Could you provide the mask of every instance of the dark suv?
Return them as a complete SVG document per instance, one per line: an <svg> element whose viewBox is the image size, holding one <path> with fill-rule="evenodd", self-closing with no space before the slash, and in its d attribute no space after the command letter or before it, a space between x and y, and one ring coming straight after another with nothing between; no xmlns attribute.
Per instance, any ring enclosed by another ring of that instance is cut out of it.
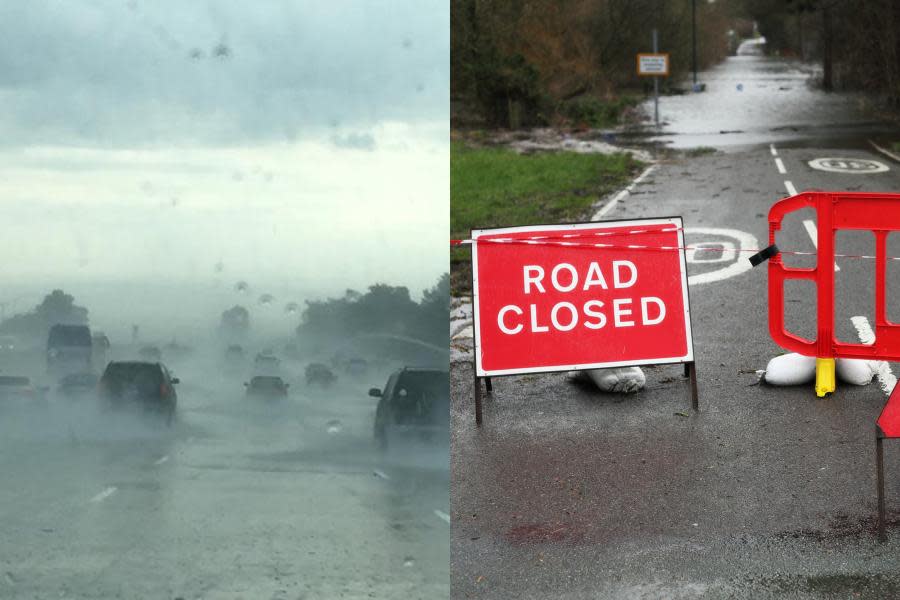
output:
<svg viewBox="0 0 900 600"><path fill-rule="evenodd" d="M245 383L247 397L274 399L286 397L289 385L283 381L281 377L277 376L254 376L250 381Z"/></svg>
<svg viewBox="0 0 900 600"><path fill-rule="evenodd" d="M90 371L92 364L92 337L89 327L82 325L55 324L49 329L46 354L48 371L53 374L63 375L73 372Z"/></svg>
<svg viewBox="0 0 900 600"><path fill-rule="evenodd" d="M405 367L391 374L383 390L373 388L369 390L369 395L380 399L377 407L374 428L375 441L381 449L386 449L392 441L406 440L420 440L433 443L449 439L449 372L438 369L416 368Z"/></svg>
<svg viewBox="0 0 900 600"><path fill-rule="evenodd" d="M179 383L179 379L173 377L163 364L157 362L115 361L109 363L100 379L99 390L102 399L111 407L135 406L163 414L169 424L172 421L177 403L177 396L174 386Z"/></svg>

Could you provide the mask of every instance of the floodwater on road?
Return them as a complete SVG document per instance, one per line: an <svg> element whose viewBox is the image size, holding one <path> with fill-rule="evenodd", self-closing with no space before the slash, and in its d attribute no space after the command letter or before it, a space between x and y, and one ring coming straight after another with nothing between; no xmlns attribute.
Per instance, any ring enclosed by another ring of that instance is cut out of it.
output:
<svg viewBox="0 0 900 600"><path fill-rule="evenodd" d="M659 98L660 131L656 131L652 124L653 100L645 101L642 106L651 119L640 134L649 136L650 141L661 143L673 148L694 148L699 147L734 148L773 142L780 143L812 139L865 138L885 133L885 125L866 113L873 107L863 94L826 92L816 85L821 76L821 69L816 65L762 54L764 39L744 41L738 53L710 70L698 73L698 82L706 86L705 91L663 96ZM690 81L681 86L690 91Z"/></svg>

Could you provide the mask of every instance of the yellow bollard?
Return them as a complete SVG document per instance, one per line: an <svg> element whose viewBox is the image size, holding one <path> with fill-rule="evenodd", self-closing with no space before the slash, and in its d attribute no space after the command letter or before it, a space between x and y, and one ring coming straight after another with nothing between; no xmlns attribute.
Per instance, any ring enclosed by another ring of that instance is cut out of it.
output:
<svg viewBox="0 0 900 600"><path fill-rule="evenodd" d="M827 394L835 391L835 358L816 358L816 393L818 397L823 397Z"/></svg>

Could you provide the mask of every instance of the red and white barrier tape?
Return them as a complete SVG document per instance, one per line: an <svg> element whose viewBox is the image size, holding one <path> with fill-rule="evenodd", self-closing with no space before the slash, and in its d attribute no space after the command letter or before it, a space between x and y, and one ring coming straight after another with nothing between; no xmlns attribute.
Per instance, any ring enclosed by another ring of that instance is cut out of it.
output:
<svg viewBox="0 0 900 600"><path fill-rule="evenodd" d="M660 246L567 242L563 241L554 241L558 238L589 237L604 235L623 235L627 233L661 233L681 230L677 228L672 229L646 230L639 230L628 232L609 232L586 234L568 234L564 236L537 236L522 238L501 238L479 239L477 243L488 244L551 245L556 246L591 249L597 248L602 249L654 250L661 251L687 250L704 251L712 251L710 247L687 246ZM799 256L817 256L817 252L779 250L779 254ZM833 258L866 259L874 259L877 257L870 255L835 254ZM460 240L450 239L450 246L456 246L471 245L475 240L468 239ZM730 252L739 252L757 254L763 249L746 249L742 248L726 250ZM886 257L886 260L900 261L900 257Z"/></svg>

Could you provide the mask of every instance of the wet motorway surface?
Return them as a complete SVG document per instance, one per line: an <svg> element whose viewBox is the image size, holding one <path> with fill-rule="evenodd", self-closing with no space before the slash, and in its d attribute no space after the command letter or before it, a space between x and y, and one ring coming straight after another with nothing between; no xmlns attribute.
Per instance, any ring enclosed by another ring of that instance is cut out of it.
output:
<svg viewBox="0 0 900 600"><path fill-rule="evenodd" d="M672 130L689 134L672 138L673 146L723 145L717 153L663 160L605 216L608 220L683 215L688 246L701 247L688 260L694 348L698 367L701 411L691 412L688 385L679 366L647 367L647 388L635 395L602 394L562 373L495 378L493 396L486 401L484 427L474 427L471 359L459 354L451 369L452 427L452 589L454 598L883 598L900 596L900 445L885 443L889 541L880 545L875 538L875 420L899 371L897 364L884 364L881 378L864 387L838 383L837 393L819 400L811 383L784 389L758 383L758 372L781 351L768 336L766 268L751 269L746 256L768 243L768 208L795 190L897 191L900 187L900 164L869 147L864 124L849 140L829 129L785 144L776 128L866 122L867 116L852 112L838 120L835 111L853 108L854 99L836 95L821 103L799 73L784 75L785 63L758 56L730 59L709 77L710 93L668 98L660 106ZM865 323L874 324L874 262L866 259L838 258L836 337L851 342L865 341ZM752 84L797 104L795 113L770 105L731 103L718 114L734 113L733 128L754 132L739 139L705 132L700 114L716 115L705 103L722 101L714 86L746 77L747 70L760 74ZM814 337L813 289L789 285L786 295L788 328ZM815 215L809 212L791 215L777 241L781 249L814 252ZM828 157L887 164L886 172L842 173L814 169L808 161ZM871 233L840 233L836 252L851 255L874 255ZM900 270L894 262L888 273L888 316L900 321ZM900 256L900 234L891 236L888 255ZM810 258L791 256L788 265L804 266Z"/></svg>
<svg viewBox="0 0 900 600"><path fill-rule="evenodd" d="M241 374L224 372L209 365L185 365L175 371L180 378L178 415L171 428L147 416L102 412L91 396L73 399L51 393L45 405L27 408L5 407L0 430L0 598L434 598L449 594L447 446L415 451L415 458L401 451L377 452L371 433L376 401L365 393L369 387L383 385L388 372L343 380L327 391L306 387L300 377L288 377L292 387L288 398L269 402L244 397Z"/></svg>

